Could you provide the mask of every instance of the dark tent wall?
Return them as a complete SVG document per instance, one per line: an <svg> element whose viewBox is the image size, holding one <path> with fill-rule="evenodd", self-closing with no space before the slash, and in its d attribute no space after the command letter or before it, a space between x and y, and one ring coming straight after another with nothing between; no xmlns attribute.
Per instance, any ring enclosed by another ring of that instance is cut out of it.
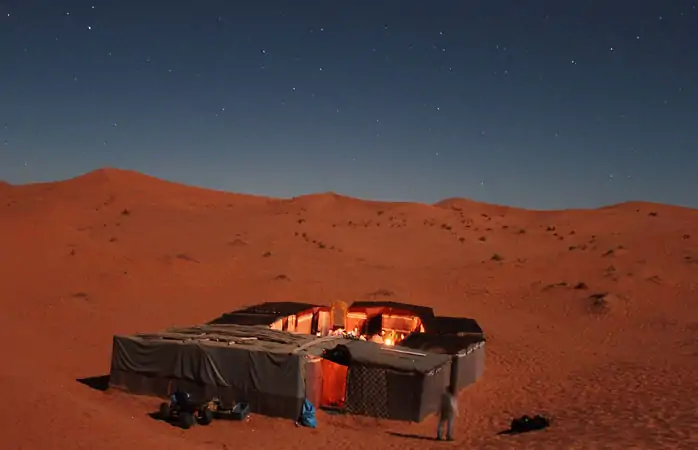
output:
<svg viewBox="0 0 698 450"><path fill-rule="evenodd" d="M314 334L319 331L325 336L331 327L330 320L330 311L329 307L312 304L296 302L267 302L226 313L209 322L209 324L263 325L282 331L288 331L306 334Z"/></svg>
<svg viewBox="0 0 698 450"><path fill-rule="evenodd" d="M449 362L428 376L425 377L421 391L420 410L417 422L424 420L429 415L438 412L441 406L441 399L444 392L449 386L451 375L451 367L452 361Z"/></svg>
<svg viewBox="0 0 698 450"><path fill-rule="evenodd" d="M430 333L453 335L476 334L482 335L484 334L482 329L475 319L462 317L457 317L435 316L437 317L424 318L425 332Z"/></svg>
<svg viewBox="0 0 698 450"><path fill-rule="evenodd" d="M398 313L410 313L420 317L424 320L435 316L432 308L423 306L390 301L355 301L348 307L349 311L370 311L377 310L385 314Z"/></svg>
<svg viewBox="0 0 698 450"><path fill-rule="evenodd" d="M114 336L110 381L112 386L132 393L165 397L179 388L187 390L197 399L208 399L215 396L227 403L235 401L247 401L253 413L297 419L305 397L304 367L306 355L292 351L308 342L308 336L295 335L262 328L228 325L221 326L196 327L189 330L175 330L152 335ZM215 341L225 338L229 341Z"/></svg>
<svg viewBox="0 0 698 450"><path fill-rule="evenodd" d="M455 373L458 375L456 379L451 378L452 386L456 392L474 383L484 375L485 359L485 341L482 341L465 351L457 354L451 363L456 367Z"/></svg>
<svg viewBox="0 0 698 450"><path fill-rule="evenodd" d="M431 333L414 333L403 340L400 345L412 349L452 356L452 363L450 379L451 387L457 392L478 380L484 374L485 354L485 339L481 334L446 335Z"/></svg>
<svg viewBox="0 0 698 450"><path fill-rule="evenodd" d="M419 352L398 348L386 348L371 342L352 340L336 346L325 353L325 357L331 361L348 366L345 409L349 413L387 419L418 422L439 409L441 395L449 384L451 360L449 356Z"/></svg>
<svg viewBox="0 0 698 450"><path fill-rule="evenodd" d="M353 414L393 420L419 422L429 415L438 411L441 395L448 385L450 372L450 361L436 369L431 373L411 373L398 371L380 367L372 367L359 364L353 364L349 367L347 381L346 411Z"/></svg>

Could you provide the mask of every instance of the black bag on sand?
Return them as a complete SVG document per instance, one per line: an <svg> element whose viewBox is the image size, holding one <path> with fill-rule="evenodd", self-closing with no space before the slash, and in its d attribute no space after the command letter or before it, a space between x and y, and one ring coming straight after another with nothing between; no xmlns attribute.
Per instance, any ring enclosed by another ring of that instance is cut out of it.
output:
<svg viewBox="0 0 698 450"><path fill-rule="evenodd" d="M532 418L526 415L512 420L510 429L510 433L516 434L538 430L541 430L548 427L550 424L550 420L540 415L536 415Z"/></svg>

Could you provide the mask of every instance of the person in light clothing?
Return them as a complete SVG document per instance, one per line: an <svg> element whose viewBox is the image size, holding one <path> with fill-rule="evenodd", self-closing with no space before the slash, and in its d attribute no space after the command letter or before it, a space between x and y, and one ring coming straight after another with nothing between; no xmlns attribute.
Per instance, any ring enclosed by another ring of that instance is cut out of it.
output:
<svg viewBox="0 0 698 450"><path fill-rule="evenodd" d="M458 408L457 399L453 393L448 389L442 394L441 405L439 411L439 419L437 431L437 440L442 440L443 436L443 428L446 427L446 440L451 441L453 440L453 421L458 415Z"/></svg>

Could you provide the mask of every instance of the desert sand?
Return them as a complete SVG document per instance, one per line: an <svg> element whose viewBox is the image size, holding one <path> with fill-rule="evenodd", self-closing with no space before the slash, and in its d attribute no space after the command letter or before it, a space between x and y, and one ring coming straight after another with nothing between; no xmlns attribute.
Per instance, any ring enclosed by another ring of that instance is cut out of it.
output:
<svg viewBox="0 0 698 450"><path fill-rule="evenodd" d="M593 210L531 211L453 199L435 205L370 202L327 193L284 200L233 194L189 187L122 170L103 169L65 181L19 186L0 184L0 340L4 348L0 374L3 403L0 413L3 449L311 449L538 448L567 449L698 448L697 383L689 381L698 373L698 210L635 201ZM156 330L167 326L199 323L241 306L266 301L291 300L322 303L376 298L429 305L440 315L476 317L488 336L485 377L461 393L455 444L432 441L436 418L417 424L318 413L318 429L296 428L291 421L254 416L247 422L222 421L185 431L151 418L160 400L91 388L76 379L108 374L112 334ZM498 435L516 415L544 413L554 419L550 429L514 436Z"/></svg>

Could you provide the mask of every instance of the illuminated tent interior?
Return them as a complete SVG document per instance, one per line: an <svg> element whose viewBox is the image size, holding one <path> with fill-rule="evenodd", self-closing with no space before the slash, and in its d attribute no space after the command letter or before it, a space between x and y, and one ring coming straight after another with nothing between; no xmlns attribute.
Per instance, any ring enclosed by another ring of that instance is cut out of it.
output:
<svg viewBox="0 0 698 450"><path fill-rule="evenodd" d="M279 331L286 331L303 334L326 336L332 328L330 320L330 307L296 302L267 302L224 314L208 323L214 325L234 324L239 325L263 325Z"/></svg>
<svg viewBox="0 0 698 450"><path fill-rule="evenodd" d="M347 309L346 318L346 330L368 340L387 345L395 345L411 333L425 331L424 323L435 318L432 308L395 302L384 302L356 301Z"/></svg>

